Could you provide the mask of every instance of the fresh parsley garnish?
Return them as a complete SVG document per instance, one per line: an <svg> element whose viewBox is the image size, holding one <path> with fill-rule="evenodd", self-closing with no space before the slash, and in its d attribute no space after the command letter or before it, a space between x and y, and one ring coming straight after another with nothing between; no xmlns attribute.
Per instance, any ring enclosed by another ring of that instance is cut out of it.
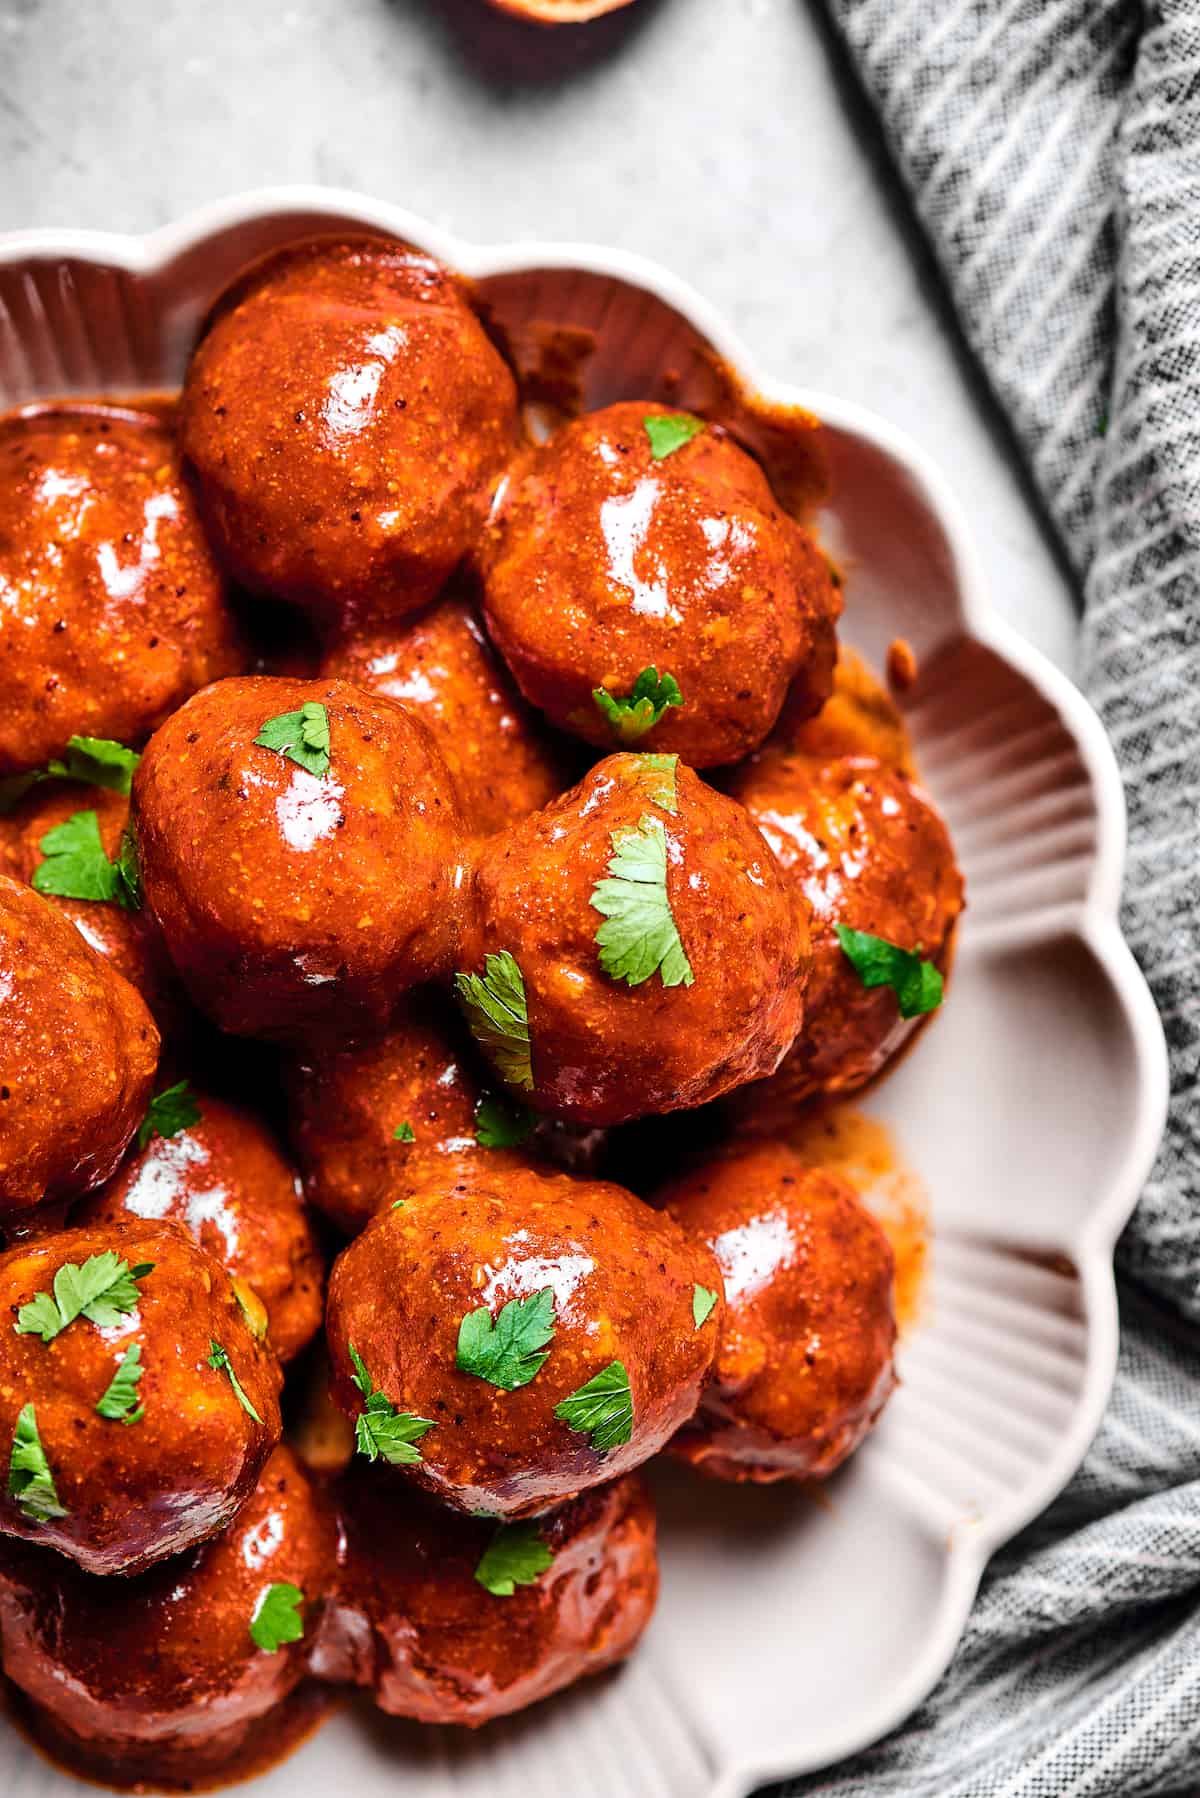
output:
<svg viewBox="0 0 1200 1798"><path fill-rule="evenodd" d="M554 1556L542 1537L535 1521L500 1525L484 1552L474 1572L474 1579L494 1596L512 1596L517 1585L531 1585L552 1565Z"/></svg>
<svg viewBox="0 0 1200 1798"><path fill-rule="evenodd" d="M210 1351L207 1361L210 1368L216 1371L225 1373L242 1408L255 1422L262 1424L262 1419L246 1393L233 1367L228 1354L224 1347L214 1340L210 1339Z"/></svg>
<svg viewBox="0 0 1200 1798"><path fill-rule="evenodd" d="M675 754L663 754L648 752L639 752L627 756L619 769L626 784L639 788L648 799L672 815L676 815L678 810L676 778L679 757Z"/></svg>
<svg viewBox="0 0 1200 1798"><path fill-rule="evenodd" d="M18 1414L10 1456L7 1495L16 1501L24 1517L32 1523L65 1517L68 1513L59 1500L53 1476L40 1439L34 1404L29 1401Z"/></svg>
<svg viewBox="0 0 1200 1798"><path fill-rule="evenodd" d="M301 1640L304 1635L304 1623L300 1608L305 1600L302 1590L290 1582L274 1582L260 1593L249 1626L249 1633L254 1644L263 1652L274 1653L284 1644Z"/></svg>
<svg viewBox="0 0 1200 1798"><path fill-rule="evenodd" d="M140 909L142 902L142 888L140 862L136 840L131 830L126 829L122 835L115 867L118 885L117 899L121 905L130 910Z"/></svg>
<svg viewBox="0 0 1200 1798"><path fill-rule="evenodd" d="M529 1138L536 1126L537 1116L529 1108L498 1095L486 1094L476 1105L474 1117L476 1141L480 1146L505 1149L520 1146Z"/></svg>
<svg viewBox="0 0 1200 1798"><path fill-rule="evenodd" d="M135 1341L126 1351L118 1365L112 1380L95 1407L96 1412L105 1419L131 1425L141 1420L145 1411L145 1405L138 1402L138 1386L144 1370L141 1364L141 1345Z"/></svg>
<svg viewBox="0 0 1200 1798"><path fill-rule="evenodd" d="M415 1133L410 1122L406 1121L395 1127L393 1134L393 1140L403 1143L411 1143L415 1141Z"/></svg>
<svg viewBox="0 0 1200 1798"><path fill-rule="evenodd" d="M165 1139L170 1138L199 1123L203 1116L186 1077L152 1098L145 1117L139 1126L137 1136L138 1147L144 1149L152 1136L157 1135Z"/></svg>
<svg viewBox="0 0 1200 1798"><path fill-rule="evenodd" d="M64 757L52 759L44 769L35 770L0 781L0 814L7 812L34 786L51 779L63 779L89 784L128 795L130 791L132 776L140 760L138 753L113 740L74 735L70 738Z"/></svg>
<svg viewBox="0 0 1200 1798"><path fill-rule="evenodd" d="M407 1412L400 1412L382 1392L376 1390L364 1364L354 1345L349 1344L349 1353L355 1369L353 1381L364 1397L365 1405L356 1422L356 1447L371 1463L381 1457L392 1465L417 1464L424 1458L414 1444L436 1423Z"/></svg>
<svg viewBox="0 0 1200 1798"><path fill-rule="evenodd" d="M619 742L627 744L637 741L659 723L668 708L682 706L683 698L679 685L670 673L664 673L660 679L655 666L648 666L639 673L629 694L624 697L615 697L602 687L593 688L592 699L609 724Z"/></svg>
<svg viewBox="0 0 1200 1798"><path fill-rule="evenodd" d="M682 447L705 429L705 421L689 413L653 414L644 416L643 423L650 445L652 458L656 461L661 461Z"/></svg>
<svg viewBox="0 0 1200 1798"><path fill-rule="evenodd" d="M835 932L843 951L854 967L864 987L871 988L887 985L895 992L902 1018L909 1019L934 1011L942 1002L944 991L943 976L934 964L877 936L838 925Z"/></svg>
<svg viewBox="0 0 1200 1798"><path fill-rule="evenodd" d="M504 1079L513 1086L528 1090L534 1086L531 1062L531 1046L526 995L522 971L509 951L486 955L484 975L457 973L454 984L472 1033Z"/></svg>
<svg viewBox="0 0 1200 1798"><path fill-rule="evenodd" d="M140 883L132 840L128 831L123 838L117 861L112 863L104 852L96 810L79 811L41 836L38 846L44 858L33 873L33 889L45 895L95 902L114 901L131 911L140 905Z"/></svg>
<svg viewBox="0 0 1200 1798"><path fill-rule="evenodd" d="M694 1328L698 1330L707 1320L717 1303L717 1293L699 1284L695 1284L693 1290L693 1308Z"/></svg>
<svg viewBox="0 0 1200 1798"><path fill-rule="evenodd" d="M607 919L596 932L601 968L614 979L625 979L630 987L639 985L658 973L664 986L693 985L694 975L683 946L670 905L667 888L667 838L662 822L644 813L636 828L611 832L614 853L607 864L609 877L596 883L589 902Z"/></svg>
<svg viewBox="0 0 1200 1798"><path fill-rule="evenodd" d="M137 1307L139 1296L137 1282L153 1271L154 1263L143 1263L130 1268L128 1262L109 1250L89 1257L82 1265L67 1262L58 1267L53 1280L53 1295L42 1290L19 1309L15 1333L39 1334L45 1344L50 1342L82 1314L100 1328L109 1328Z"/></svg>
<svg viewBox="0 0 1200 1798"><path fill-rule="evenodd" d="M297 711L278 715L265 721L254 740L255 744L283 754L314 776L323 776L330 767L330 727L325 706L317 702L307 702Z"/></svg>
<svg viewBox="0 0 1200 1798"><path fill-rule="evenodd" d="M501 1309L494 1322L487 1306L468 1312L460 1322L455 1363L460 1371L483 1379L505 1391L515 1391L531 1382L548 1357L547 1348L554 1338L555 1296L550 1286L524 1298L510 1300Z"/></svg>
<svg viewBox="0 0 1200 1798"><path fill-rule="evenodd" d="M627 1372L621 1360L615 1360L555 1407L554 1415L564 1421L573 1432L590 1434L590 1446L599 1454L631 1440L633 1421L633 1401Z"/></svg>

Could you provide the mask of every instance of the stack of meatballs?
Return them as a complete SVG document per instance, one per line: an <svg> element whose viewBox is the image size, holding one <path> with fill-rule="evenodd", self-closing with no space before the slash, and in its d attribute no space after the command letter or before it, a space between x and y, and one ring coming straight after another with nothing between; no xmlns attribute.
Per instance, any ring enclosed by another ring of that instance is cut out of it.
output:
<svg viewBox="0 0 1200 1798"><path fill-rule="evenodd" d="M0 1646L28 1726L65 1763L115 1784L240 1777L304 1732L337 1686L362 1685L382 1710L426 1722L480 1724L621 1660L646 1628L657 1592L654 1515L637 1469L661 1451L717 1480L763 1482L828 1476L865 1438L894 1387L894 1263L888 1240L845 1178L806 1161L790 1136L801 1109L868 1082L939 1004L964 891L944 824L918 785L892 697L836 638L841 585L810 529L780 507L761 467L722 425L643 400L621 401L530 442L510 361L459 278L405 244L365 237L290 246L244 273L206 319L178 401L46 402L0 419Z"/></svg>

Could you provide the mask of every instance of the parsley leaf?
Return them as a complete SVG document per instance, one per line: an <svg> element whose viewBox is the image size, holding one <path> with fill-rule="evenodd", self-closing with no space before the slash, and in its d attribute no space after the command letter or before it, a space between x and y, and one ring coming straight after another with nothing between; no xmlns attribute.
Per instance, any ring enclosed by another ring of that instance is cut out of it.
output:
<svg viewBox="0 0 1200 1798"><path fill-rule="evenodd" d="M141 1345L135 1341L124 1354L109 1385L95 1407L96 1412L105 1419L131 1425L141 1420L146 1407L138 1402L137 1388L144 1370L141 1364Z"/></svg>
<svg viewBox="0 0 1200 1798"><path fill-rule="evenodd" d="M521 969L509 951L485 955L485 975L456 973L455 987L473 1036L493 1062L501 1076L512 1085L527 1090L534 1086L526 993Z"/></svg>
<svg viewBox="0 0 1200 1798"><path fill-rule="evenodd" d="M660 677L655 666L648 666L639 673L629 694L624 698L612 696L603 686L592 690L593 701L621 743L635 742L658 724L668 708L683 705L683 697L677 682L669 672Z"/></svg>
<svg viewBox="0 0 1200 1798"><path fill-rule="evenodd" d="M114 864L117 882L117 900L127 911L140 909L142 902L142 890L140 862L136 840L131 830L127 829L122 834L117 860Z"/></svg>
<svg viewBox="0 0 1200 1798"><path fill-rule="evenodd" d="M552 1287L547 1287L525 1298L509 1300L501 1309L494 1323L486 1306L467 1313L460 1322L455 1363L460 1371L483 1379L504 1391L514 1391L530 1383L549 1356L544 1351L554 1338L555 1299Z"/></svg>
<svg viewBox="0 0 1200 1798"><path fill-rule="evenodd" d="M706 1288L699 1284L695 1284L693 1290L693 1308L694 1328L698 1330L706 1322L716 1305L718 1296L716 1292Z"/></svg>
<svg viewBox="0 0 1200 1798"><path fill-rule="evenodd" d="M555 1407L554 1415L564 1421L573 1432L590 1434L590 1445L597 1453L602 1453L631 1439L633 1423L633 1402L628 1375L622 1361L615 1360Z"/></svg>
<svg viewBox="0 0 1200 1798"><path fill-rule="evenodd" d="M153 1271L154 1263L139 1264L131 1269L128 1262L109 1250L90 1257L81 1265L68 1262L60 1265L53 1279L54 1293L38 1292L32 1300L19 1308L15 1333L39 1334L45 1344L50 1342L81 1314L102 1329L110 1327L137 1307L139 1296L137 1282Z"/></svg>
<svg viewBox="0 0 1200 1798"><path fill-rule="evenodd" d="M589 903L608 920L596 931L602 969L614 979L625 979L631 988L659 973L663 986L693 985L694 975L684 950L671 908L667 888L667 838L661 821L644 813L637 828L611 832L614 853L608 863L609 876L595 885Z"/></svg>
<svg viewBox="0 0 1200 1798"><path fill-rule="evenodd" d="M935 1010L942 1002L944 991L943 977L934 964L879 937L838 925L835 930L839 943L866 988L889 985L897 997L901 1018L910 1019Z"/></svg>
<svg viewBox="0 0 1200 1798"><path fill-rule="evenodd" d="M138 1128L137 1141L139 1149L144 1149L152 1136L157 1135L165 1139L173 1137L200 1122L203 1116L186 1077L152 1098L145 1117Z"/></svg>
<svg viewBox="0 0 1200 1798"><path fill-rule="evenodd" d="M508 1100L502 1096L486 1094L477 1103L474 1116L476 1141L481 1146L493 1148L512 1148L522 1145L529 1137L537 1125L536 1114L527 1107Z"/></svg>
<svg viewBox="0 0 1200 1798"><path fill-rule="evenodd" d="M541 1536L536 1520L503 1525L498 1528L484 1552L474 1572L474 1579L494 1596L512 1596L517 1585L532 1585L553 1563L554 1555Z"/></svg>
<svg viewBox="0 0 1200 1798"><path fill-rule="evenodd" d="M349 1353L355 1368L352 1378L365 1400L365 1407L356 1421L356 1447L371 1463L381 1457L392 1465L417 1464L424 1458L414 1444L436 1423L407 1412L399 1412L383 1393L376 1390L364 1364L354 1345L349 1344Z"/></svg>
<svg viewBox="0 0 1200 1798"><path fill-rule="evenodd" d="M648 799L672 815L676 815L678 811L676 780L678 755L645 752L628 755L620 768L621 777L627 785L639 787Z"/></svg>
<svg viewBox="0 0 1200 1798"><path fill-rule="evenodd" d="M257 745L282 753L314 776L324 776L330 767L330 728L326 708L322 703L306 702L300 710L278 715L264 722L254 741Z"/></svg>
<svg viewBox="0 0 1200 1798"><path fill-rule="evenodd" d="M138 753L113 740L74 735L69 740L65 758L49 761L44 778L55 777L78 781L127 795L130 791L132 778L141 758Z"/></svg>
<svg viewBox="0 0 1200 1798"><path fill-rule="evenodd" d="M53 1476L41 1442L33 1402L28 1402L22 1408L17 1419L11 1451L6 1495L15 1500L27 1521L38 1522L64 1517L68 1514L59 1500Z"/></svg>
<svg viewBox="0 0 1200 1798"><path fill-rule="evenodd" d="M394 1128L393 1135L393 1140L403 1143L411 1143L415 1141L415 1133L410 1122L406 1121Z"/></svg>
<svg viewBox="0 0 1200 1798"><path fill-rule="evenodd" d="M249 1633L254 1644L263 1652L274 1653L284 1644L301 1640L304 1635L304 1622L299 1608L305 1600L302 1590L290 1582L275 1582L263 1589L259 1596L249 1626Z"/></svg>
<svg viewBox="0 0 1200 1798"><path fill-rule="evenodd" d="M34 871L32 883L35 890L43 894L86 901L112 901L120 898L121 892L116 866L110 862L102 847L98 816L94 809L73 813L67 820L43 834L38 846L45 859Z"/></svg>
<svg viewBox="0 0 1200 1798"><path fill-rule="evenodd" d="M667 415L657 414L646 415L642 421L649 441L653 460L661 462L705 429L705 421L687 412Z"/></svg>
<svg viewBox="0 0 1200 1798"><path fill-rule="evenodd" d="M226 1350L214 1340L210 1339L210 1353L207 1359L209 1367L216 1371L225 1373L242 1408L255 1422L261 1424L263 1420L250 1400L236 1374Z"/></svg>

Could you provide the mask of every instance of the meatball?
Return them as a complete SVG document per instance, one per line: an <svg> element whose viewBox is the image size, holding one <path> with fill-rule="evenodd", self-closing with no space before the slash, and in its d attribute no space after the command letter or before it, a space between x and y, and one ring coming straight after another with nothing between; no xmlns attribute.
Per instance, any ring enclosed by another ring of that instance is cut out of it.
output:
<svg viewBox="0 0 1200 1798"><path fill-rule="evenodd" d="M429 726L453 775L468 828L490 835L549 802L567 783L559 761L495 656L468 601L454 596L441 600L434 609L402 629L350 639L331 650L322 672L349 680L371 692L383 694L417 712Z"/></svg>
<svg viewBox="0 0 1200 1798"><path fill-rule="evenodd" d="M298 1690L325 1594L332 1589L338 1557L334 1514L289 1450L280 1446L270 1455L241 1513L214 1538L115 1586L54 1556L8 1544L0 1549L0 1629L5 1673L33 1703L33 1728L54 1753L92 1779L126 1786L138 1781L190 1790L198 1778L215 1778L226 1768L242 1776L252 1767L257 1725L271 1714L273 1748L278 1742L278 1707Z"/></svg>
<svg viewBox="0 0 1200 1798"><path fill-rule="evenodd" d="M720 1280L709 1250L621 1187L518 1168L493 1177L482 1167L467 1178L443 1177L377 1217L339 1256L330 1278L327 1324L335 1400L355 1419L360 1452L396 1461L417 1484L457 1509L510 1517L531 1515L628 1471L652 1456L695 1409L715 1345L719 1316L698 1327L694 1307L701 1287L719 1301Z"/></svg>
<svg viewBox="0 0 1200 1798"><path fill-rule="evenodd" d="M726 1480L759 1482L827 1476L849 1456L873 1426L894 1387L894 1258L886 1237L844 1177L809 1165L783 1144L763 1142L717 1155L661 1194L672 1217L714 1251L722 1272L726 1301L713 1375L696 1414L671 1444L673 1452L705 1473Z"/></svg>
<svg viewBox="0 0 1200 1798"><path fill-rule="evenodd" d="M45 896L73 922L87 943L139 991L164 1038L179 1036L186 1027L188 1005L155 922L146 910L127 907L117 900L62 897L47 890ZM129 801L125 794L72 781L55 782L33 788L8 818L0 819L0 864L17 879L32 884L47 857L42 845L48 834L82 813L94 812L101 848L110 862L117 862L128 825Z"/></svg>
<svg viewBox="0 0 1200 1798"><path fill-rule="evenodd" d="M290 1037L331 1021L342 1027L385 1013L400 989L450 970L458 958L464 849L461 820L448 772L426 727L397 704L342 682L249 677L213 685L184 705L150 741L133 782L133 815L146 898L161 926L171 957L195 1001L220 1028L237 1034Z"/></svg>
<svg viewBox="0 0 1200 1798"><path fill-rule="evenodd" d="M173 431L163 418L115 407L80 404L30 408L0 421L0 731L0 777L36 767L61 754L74 733L138 744L194 689L243 667L243 656L220 576L209 552L181 471Z"/></svg>
<svg viewBox="0 0 1200 1798"><path fill-rule="evenodd" d="M903 718L887 688L877 680L864 660L850 647L841 643L834 672L833 692L818 714L812 716L801 693L795 717L791 703L786 703L772 742L824 762L843 755L870 755L911 779L915 772L911 745Z"/></svg>
<svg viewBox="0 0 1200 1798"><path fill-rule="evenodd" d="M0 1214L10 1218L41 1204L74 1199L106 1179L115 1169L147 1107L157 1062L160 1037L148 1010L134 988L86 943L70 921L46 900L19 882L0 874Z"/></svg>
<svg viewBox="0 0 1200 1798"><path fill-rule="evenodd" d="M681 417L653 404L627 402L581 418L516 460L500 492L479 552L488 629L525 695L557 725L602 748L635 740L701 767L737 760L761 743L775 722L790 685L816 711L831 688L839 600L826 561L809 535L777 505L761 469L719 427L707 426L666 454L651 434ZM620 705L640 695L639 676L646 670L675 686L650 696L651 710Z"/></svg>
<svg viewBox="0 0 1200 1798"><path fill-rule="evenodd" d="M381 1710L431 1723L478 1724L514 1712L630 1654L653 1612L658 1586L654 1512L639 1480L630 1476L589 1492L534 1524L503 1525L460 1517L397 1489L394 1476L357 1465L342 1483L338 1495L344 1547L336 1598L326 1613L312 1663L320 1677L369 1686ZM510 1544L521 1552L522 1579L505 1590L502 1557Z"/></svg>
<svg viewBox="0 0 1200 1798"><path fill-rule="evenodd" d="M801 755L771 750L739 772L734 788L813 915L813 969L807 992L805 1026L773 1079L741 1096L745 1107L761 1109L765 1121L818 1092L852 1091L875 1075L918 1026L921 1018L902 1018L896 993L888 986L866 987L835 934L838 926L869 934L929 960L943 973L948 969L955 923L963 905L963 884L944 821L920 788L872 757L845 756L823 764Z"/></svg>
<svg viewBox="0 0 1200 1798"><path fill-rule="evenodd" d="M133 1573L212 1535L232 1519L248 1496L280 1432L280 1372L274 1356L253 1333L227 1273L176 1227L113 1222L42 1237L0 1254L0 1311L16 1322L0 1335L0 1444L11 1444L10 1474L0 1508L0 1531L58 1549L93 1574Z"/></svg>
<svg viewBox="0 0 1200 1798"><path fill-rule="evenodd" d="M315 1334L323 1319L323 1266L297 1175L284 1159L269 1130L250 1112L207 1093L191 1094L199 1118L168 1137L156 1133L71 1220L99 1233L107 1222L159 1222L179 1225L233 1276L249 1309L261 1300L269 1343L283 1363L293 1358Z"/></svg>
<svg viewBox="0 0 1200 1798"><path fill-rule="evenodd" d="M397 617L430 601L478 535L496 481L516 442L516 389L512 376L469 306L460 282L431 258L401 243L372 238L339 242L324 240L283 250L250 270L220 302L190 362L181 403L182 442L196 472L206 522L229 567L245 586L277 595L305 609L325 628L344 628L370 617Z"/></svg>
<svg viewBox="0 0 1200 1798"><path fill-rule="evenodd" d="M709 788L672 757L625 754L607 758L558 801L482 846L475 871L479 956L457 983L473 1028L507 1082L532 1104L578 1122L606 1126L651 1113L694 1107L775 1068L799 1028L809 950L804 895L784 878L743 807Z"/></svg>

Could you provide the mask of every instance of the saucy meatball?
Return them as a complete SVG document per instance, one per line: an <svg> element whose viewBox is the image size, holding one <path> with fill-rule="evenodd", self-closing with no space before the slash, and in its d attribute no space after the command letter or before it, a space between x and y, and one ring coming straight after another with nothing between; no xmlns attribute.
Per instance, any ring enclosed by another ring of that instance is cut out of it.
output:
<svg viewBox="0 0 1200 1798"><path fill-rule="evenodd" d="M347 1030L354 1021L384 1014L402 988L450 971L458 960L464 848L461 819L448 772L425 725L398 705L343 682L247 677L215 684L188 702L153 736L133 780L133 815L146 898L162 929L170 955L196 1003L220 1028L238 1034L289 1037L330 1021Z"/></svg>
<svg viewBox="0 0 1200 1798"><path fill-rule="evenodd" d="M789 1105L818 1092L852 1091L874 1076L918 1026L920 1018L902 1018L896 993L888 986L866 987L838 940L837 926L867 933L929 960L943 973L948 969L955 923L963 906L963 885L945 823L921 789L872 757L844 756L823 764L801 755L770 750L739 772L733 789L762 831L779 863L811 909L813 921L813 968L807 992L805 1026L772 1080L743 1095L747 1107Z"/></svg>
<svg viewBox="0 0 1200 1798"><path fill-rule="evenodd" d="M9 1478L0 1507L0 1531L58 1549L94 1574L132 1573L210 1536L230 1521L244 1503L280 1433L279 1364L251 1329L226 1271L177 1228L129 1222L68 1230L11 1248L0 1257L0 1311L15 1323L0 1334L0 1444L11 1445Z"/></svg>
<svg viewBox="0 0 1200 1798"><path fill-rule="evenodd" d="M489 835L548 803L567 783L556 756L489 645L472 607L463 598L450 596L411 624L387 632L353 637L336 646L325 659L323 671L405 704L427 723L454 778L468 828Z"/></svg>
<svg viewBox="0 0 1200 1798"><path fill-rule="evenodd" d="M638 1478L630 1476L593 1490L535 1523L504 1525L455 1515L397 1487L384 1471L356 1466L341 1484L338 1495L344 1547L336 1597L325 1616L312 1664L320 1677L368 1686L381 1710L429 1723L479 1724L517 1710L627 1657L653 1613L658 1585L654 1512ZM510 1543L522 1549L522 1578L507 1586L505 1550Z"/></svg>
<svg viewBox="0 0 1200 1798"><path fill-rule="evenodd" d="M606 1126L647 1114L694 1107L775 1068L800 1026L809 949L804 895L784 878L743 807L708 787L673 757L626 754L606 758L566 795L480 848L475 879L481 947L457 986L471 1025L501 1075L528 1103L578 1122Z"/></svg>
<svg viewBox="0 0 1200 1798"><path fill-rule="evenodd" d="M887 688L878 681L863 658L845 643L839 645L832 694L814 717L805 705L806 695L800 695L795 718L790 701L786 703L772 742L824 762L843 755L870 755L911 779L915 773L911 744L903 718Z"/></svg>
<svg viewBox="0 0 1200 1798"><path fill-rule="evenodd" d="M0 777L40 766L63 751L74 734L139 743L189 694L210 680L238 671L244 663L223 582L204 539L180 466L173 431L164 418L116 407L83 404L34 407L0 420L0 727Z"/></svg>
<svg viewBox="0 0 1200 1798"><path fill-rule="evenodd" d="M75 1199L110 1176L145 1113L157 1064L159 1035L149 1011L135 989L86 943L73 924L46 900L19 882L0 874L0 1215L10 1218L42 1203Z"/></svg>
<svg viewBox="0 0 1200 1798"><path fill-rule="evenodd" d="M708 1161L660 1195L677 1222L712 1249L720 1265L726 1301L713 1373L697 1413L672 1443L672 1452L708 1475L728 1480L761 1482L827 1476L850 1455L875 1423L895 1384L894 1257L887 1238L843 1176L810 1166L783 1144L763 1143L728 1151Z"/></svg>
<svg viewBox="0 0 1200 1798"><path fill-rule="evenodd" d="M695 1409L719 1328L719 1278L709 1250L621 1187L518 1168L493 1177L480 1167L468 1178L445 1177L378 1216L340 1255L331 1274L327 1319L334 1398L355 1421L360 1452L394 1461L418 1484L458 1510L512 1517L534 1514L634 1468L653 1455ZM715 1296L718 1314L698 1328L693 1307L700 1288Z"/></svg>
<svg viewBox="0 0 1200 1798"><path fill-rule="evenodd" d="M91 1778L127 1785L140 1781L192 1789L197 1778L234 1770L244 1775L258 1725L293 1693L303 1677L323 1598L333 1585L337 1556L334 1514L287 1447L271 1454L239 1515L212 1539L119 1584L82 1571L59 1557L9 1545L0 1548L0 1637L6 1674L33 1703L33 1727L54 1753Z"/></svg>
<svg viewBox="0 0 1200 1798"><path fill-rule="evenodd" d="M706 426L665 454L655 433L686 417L657 406L629 401L583 417L517 459L500 491L479 552L488 629L526 697L557 725L604 749L638 740L644 747L676 752L697 768L734 761L755 748L769 734L791 685L795 704L805 690L813 712L830 691L839 600L825 560L809 535L779 507L759 466L716 426ZM643 670L675 685L648 696L652 710L636 707Z"/></svg>
<svg viewBox="0 0 1200 1798"><path fill-rule="evenodd" d="M317 1332L323 1318L323 1266L297 1176L282 1156L269 1130L252 1113L207 1093L188 1094L199 1117L167 1137L156 1132L103 1189L88 1200L71 1221L98 1232L110 1221L178 1224L234 1277L250 1310L261 1300L268 1342L283 1363L293 1358Z"/></svg>
<svg viewBox="0 0 1200 1798"><path fill-rule="evenodd" d="M253 268L220 302L190 362L180 407L183 444L197 475L205 520L229 568L246 586L278 595L309 611L325 628L343 628L367 617L396 617L430 601L477 536L496 480L516 441L516 389L512 376L468 304L461 283L428 256L398 242L367 238L341 242L319 241L281 251Z"/></svg>

